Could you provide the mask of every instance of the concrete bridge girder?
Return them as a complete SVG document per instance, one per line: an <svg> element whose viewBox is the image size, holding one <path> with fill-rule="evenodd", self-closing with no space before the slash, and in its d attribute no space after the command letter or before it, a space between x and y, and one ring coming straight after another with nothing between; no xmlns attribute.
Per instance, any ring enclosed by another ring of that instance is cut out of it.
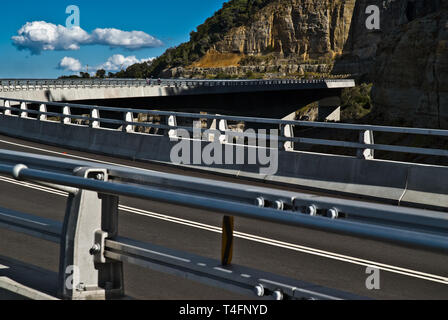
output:
<svg viewBox="0 0 448 320"><path fill-rule="evenodd" d="M0 96L7 98L17 98L36 101L44 101L65 102L116 107L128 107L174 111L205 112L218 114L265 117L274 118L282 118L313 102L328 98L335 98L339 97L343 88L355 86L354 81L321 81L297 83L245 85L217 86L208 85L186 86L142 86L102 87L52 88L41 90L1 91Z"/></svg>

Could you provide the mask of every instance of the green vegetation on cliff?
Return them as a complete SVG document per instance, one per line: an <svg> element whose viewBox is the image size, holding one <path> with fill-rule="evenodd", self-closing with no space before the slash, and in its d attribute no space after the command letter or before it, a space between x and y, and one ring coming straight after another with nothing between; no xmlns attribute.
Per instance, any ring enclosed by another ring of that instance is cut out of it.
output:
<svg viewBox="0 0 448 320"><path fill-rule="evenodd" d="M117 77L132 78L157 77L165 68L190 65L206 54L212 45L222 40L226 33L233 28L247 24L254 15L255 12L274 0L231 0L223 5L223 8L216 12L212 17L208 19L194 31L190 35L190 41L173 48L168 49L163 55L153 61L149 66L145 63L132 66L125 70L114 75Z"/></svg>
<svg viewBox="0 0 448 320"><path fill-rule="evenodd" d="M362 83L362 84L357 86L353 88L348 88L343 90L341 98L342 102L342 120L345 122L350 122L362 119L364 117L372 111L373 104L371 98L371 92L373 84Z"/></svg>

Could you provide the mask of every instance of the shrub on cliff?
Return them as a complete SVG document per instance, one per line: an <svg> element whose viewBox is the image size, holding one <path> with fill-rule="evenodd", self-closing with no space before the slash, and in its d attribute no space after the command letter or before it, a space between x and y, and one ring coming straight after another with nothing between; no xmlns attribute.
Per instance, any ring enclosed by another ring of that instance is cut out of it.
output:
<svg viewBox="0 0 448 320"><path fill-rule="evenodd" d="M343 90L341 98L342 100L342 115L343 121L351 121L360 119L368 114L372 110L371 91L373 84L364 83L353 88L348 88Z"/></svg>
<svg viewBox="0 0 448 320"><path fill-rule="evenodd" d="M254 13L274 0L230 0L223 5L223 8L216 12L212 17L208 19L194 31L190 35L190 41L173 48L168 49L163 55L154 60L150 66L146 65L140 66L144 68L137 73L138 77L148 77L152 76L157 77L164 69L173 67L186 66L191 64L206 54L212 45L222 40L225 34L233 28L247 24L254 15ZM117 73L115 77L129 77L131 74L126 70L125 72Z"/></svg>

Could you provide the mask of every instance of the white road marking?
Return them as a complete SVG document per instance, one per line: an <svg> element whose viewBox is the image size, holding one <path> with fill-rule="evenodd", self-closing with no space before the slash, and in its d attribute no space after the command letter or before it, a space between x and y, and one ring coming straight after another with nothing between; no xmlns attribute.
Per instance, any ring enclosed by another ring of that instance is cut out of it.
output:
<svg viewBox="0 0 448 320"><path fill-rule="evenodd" d="M436 275L390 265L344 255L299 245L240 232L235 232L234 235L237 238L246 240L266 245L326 258L339 261L366 267L374 267L380 270L438 283L444 284L448 284L448 278L443 276ZM207 231L221 234L223 230L219 227L213 226L193 221L156 213L128 206L120 205L119 210L127 213L134 214L168 222L186 226ZM4 177L0 177L0 181L15 184L24 187L61 196L68 197L67 193L55 190L47 187L43 187L30 183L17 181L11 178Z"/></svg>
<svg viewBox="0 0 448 320"><path fill-rule="evenodd" d="M125 168L135 169L138 168L139 170L150 171L152 170L150 170L142 168L130 166L128 166L121 164L94 159L70 154L67 153L54 151L41 148L24 145L7 141L3 140L0 140L0 143L2 143L21 147L32 150L44 152L50 154L52 154L69 158L77 159L82 160L99 163L117 166Z"/></svg>

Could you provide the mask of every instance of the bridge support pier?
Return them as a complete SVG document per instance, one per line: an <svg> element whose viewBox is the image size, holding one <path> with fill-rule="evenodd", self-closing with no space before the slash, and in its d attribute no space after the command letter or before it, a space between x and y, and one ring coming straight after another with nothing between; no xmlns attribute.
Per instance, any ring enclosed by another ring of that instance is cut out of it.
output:
<svg viewBox="0 0 448 320"><path fill-rule="evenodd" d="M101 300L124 296L123 269L121 262L111 261L104 258L105 240L110 237L115 237L118 232L118 197L90 191L80 190L78 192L69 196L61 241L61 247L59 281L59 294L62 299L75 300ZM90 179L108 181L107 170L81 168L76 170L76 175Z"/></svg>
<svg viewBox="0 0 448 320"><path fill-rule="evenodd" d="M341 120L341 99L338 97L330 97L332 98L327 98L319 101L318 121L323 122L340 122Z"/></svg>

